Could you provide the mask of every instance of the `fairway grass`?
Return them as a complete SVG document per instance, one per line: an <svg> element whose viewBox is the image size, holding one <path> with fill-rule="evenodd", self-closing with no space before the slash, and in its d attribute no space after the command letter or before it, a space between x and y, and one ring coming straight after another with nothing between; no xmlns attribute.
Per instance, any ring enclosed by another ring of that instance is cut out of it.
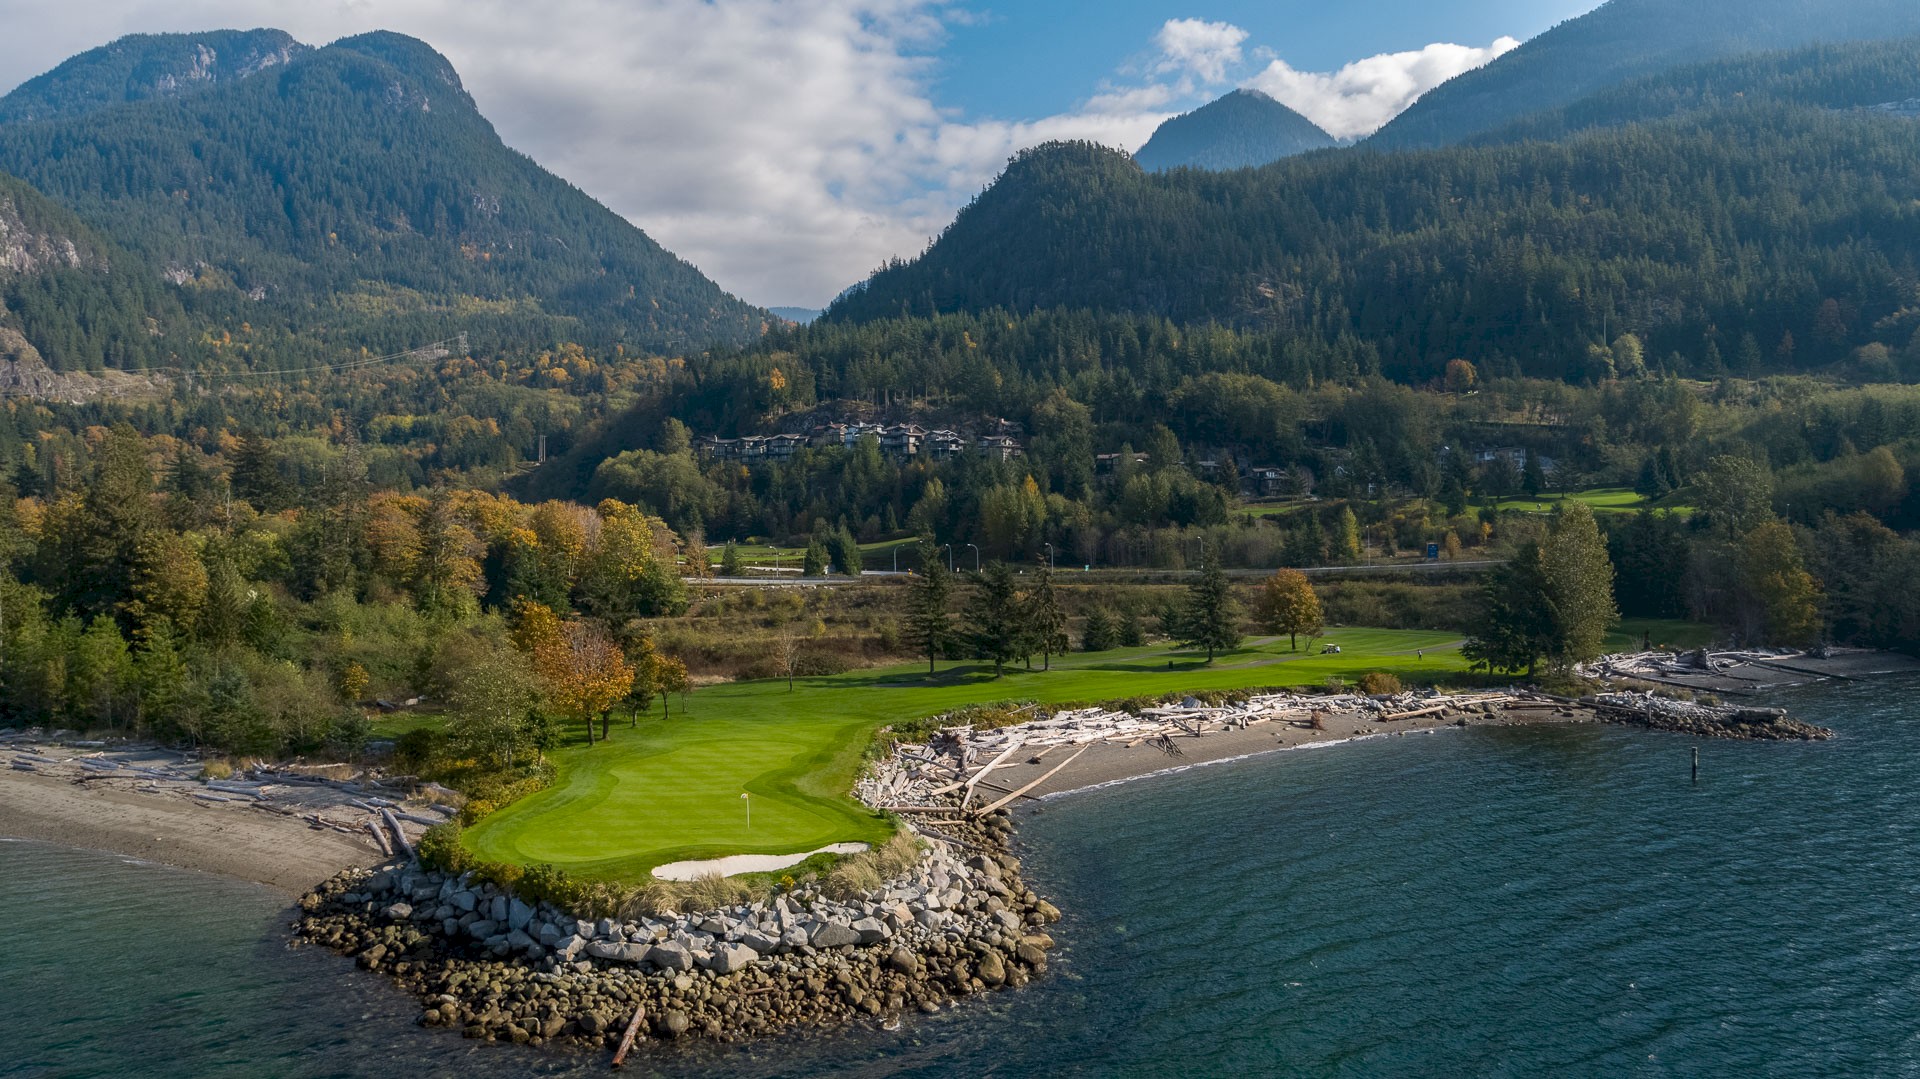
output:
<svg viewBox="0 0 1920 1079"><path fill-rule="evenodd" d="M636 727L615 726L607 743L570 745L551 754L558 773L551 787L489 815L463 834L466 847L483 859L520 864L547 863L587 879L638 881L657 864L738 854L791 854L842 842L883 843L893 832L892 822L849 797L867 746L880 726L996 701L1089 702L1184 692L1276 686L1318 686L1334 675L1350 680L1381 670L1415 683L1466 670L1458 634L1341 628L1319 642L1342 646L1339 656L1288 652L1285 639L1258 641L1203 665L1204 656L1162 647L1056 657L1052 671L1011 670L1001 680L973 665L947 665L929 682L924 664L800 680L791 693L784 681L730 683L702 689L693 696L690 713L642 719Z"/></svg>
<svg viewBox="0 0 1920 1079"><path fill-rule="evenodd" d="M1598 488L1564 494L1543 494L1537 497L1519 497L1506 499L1497 503L1495 508L1501 512L1550 513L1555 505L1562 501L1580 502L1588 506L1598 515L1637 513L1646 508L1669 511L1684 516L1693 512L1691 507L1675 503L1671 497L1657 501L1651 500L1630 488Z"/></svg>

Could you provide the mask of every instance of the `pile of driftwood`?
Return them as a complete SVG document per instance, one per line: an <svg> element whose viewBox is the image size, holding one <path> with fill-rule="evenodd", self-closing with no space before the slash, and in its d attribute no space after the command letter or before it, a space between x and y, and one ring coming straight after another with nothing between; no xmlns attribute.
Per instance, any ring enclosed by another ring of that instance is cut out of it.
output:
<svg viewBox="0 0 1920 1079"><path fill-rule="evenodd" d="M11 770L65 779L80 785L102 784L146 794L179 797L209 808L235 807L298 817L314 828L367 837L385 854L411 854L420 832L451 817L458 810L440 799L457 800L450 792L431 784L415 789L405 777L392 778L366 774L345 766L297 768L256 764L224 778L203 777L204 763L198 755L154 745L56 739L38 731L0 733L0 754ZM328 778L315 772L350 774L350 779Z"/></svg>
<svg viewBox="0 0 1920 1079"><path fill-rule="evenodd" d="M1506 694L1453 697L1412 694L1389 696L1272 694L1230 704L1209 705L1193 699L1131 712L1097 708L1063 711L1022 724L983 730L964 725L947 726L925 744L901 744L857 783L855 795L869 805L889 811L914 814L939 813L977 818L1006 806L1051 779L1094 745L1154 746L1174 758L1183 755L1178 740L1272 723L1287 723L1316 728L1331 715L1364 716L1370 722L1388 723L1474 707L1506 705L1516 698ZM1018 789L1010 791L986 784L987 778L1010 763L1043 764L1053 760L1053 766Z"/></svg>

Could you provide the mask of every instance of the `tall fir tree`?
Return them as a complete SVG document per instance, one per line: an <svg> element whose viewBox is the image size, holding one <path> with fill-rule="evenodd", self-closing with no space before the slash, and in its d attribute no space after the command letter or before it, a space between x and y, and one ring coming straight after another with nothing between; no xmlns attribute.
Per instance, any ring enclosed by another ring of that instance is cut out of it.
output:
<svg viewBox="0 0 1920 1079"><path fill-rule="evenodd" d="M1206 649L1209 666L1214 660L1217 652L1237 647L1243 638L1239 626L1241 611L1222 568L1217 547L1209 542L1205 552L1201 574L1190 588L1180 630L1183 645Z"/></svg>
<svg viewBox="0 0 1920 1079"><path fill-rule="evenodd" d="M952 622L948 608L951 591L951 577L930 537L922 536L916 546L921 571L913 582L909 623L914 639L927 659L929 678L935 674L937 659L952 638Z"/></svg>

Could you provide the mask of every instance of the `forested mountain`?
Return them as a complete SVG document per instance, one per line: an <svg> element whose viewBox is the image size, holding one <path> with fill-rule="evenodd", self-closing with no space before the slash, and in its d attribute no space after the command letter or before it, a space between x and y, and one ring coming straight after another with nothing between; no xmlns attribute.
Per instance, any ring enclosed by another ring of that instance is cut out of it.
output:
<svg viewBox="0 0 1920 1079"><path fill-rule="evenodd" d="M215 31L191 34L131 35L72 58L0 98L0 124L48 120L79 115L119 103L187 95L285 63L309 49L280 30L247 31Z"/></svg>
<svg viewBox="0 0 1920 1079"><path fill-rule="evenodd" d="M1336 146L1338 141L1300 114L1258 90L1240 89L1197 110L1165 121L1134 157L1144 169L1156 172L1182 167L1222 170L1261 166L1290 156Z"/></svg>
<svg viewBox="0 0 1920 1079"><path fill-rule="evenodd" d="M675 351L750 338L762 330L765 314L737 300L618 216L500 142L445 59L416 39L378 33L344 40L189 95L110 105L43 122L0 124L0 170L12 171L144 260L151 278L172 280L198 320L232 334L243 324L282 334L272 350L274 363L300 364L350 348L395 351L467 331L475 348L544 347L562 339L648 351ZM76 87L87 69L114 83L119 72L101 60L63 76L61 94L30 84L17 94L73 103L87 99Z"/></svg>
<svg viewBox="0 0 1920 1079"><path fill-rule="evenodd" d="M1920 234L1920 125L1881 113L1797 104L1758 94L1649 123L1600 128L1563 139L1399 154L1322 154L1243 172L1146 174L1121 154L1082 144L1048 146L1022 155L922 258L885 269L828 311L829 321L959 310L1091 308L1268 329L1325 343L1353 339L1376 351L1387 376L1421 381L1463 355L1503 372L1578 379L1605 374L1591 351L1630 331L1646 343L1645 363L1686 374L1811 368L1847 361L1858 346L1879 342L1903 348L1915 331L1915 266ZM1896 54L1874 47L1888 75L1870 88L1873 95L1920 96L1920 65L1900 73Z"/></svg>
<svg viewBox="0 0 1920 1079"><path fill-rule="evenodd" d="M178 299L157 276L19 179L0 173L0 362L45 362L64 370L151 366L166 353L168 335L184 332L187 322Z"/></svg>
<svg viewBox="0 0 1920 1079"><path fill-rule="evenodd" d="M1568 104L1620 83L1670 68L1742 53L1796 48L1813 43L1892 39L1920 34L1920 5L1908 0L1611 0L1583 17L1569 20L1481 68L1461 75L1429 92L1367 142L1382 149L1448 145L1503 126L1531 113Z"/></svg>
<svg viewBox="0 0 1920 1079"><path fill-rule="evenodd" d="M1690 112L1757 103L1763 101L1836 110L1874 109L1905 104L1920 90L1920 37L1889 41L1810 46L1802 49L1742 55L1674 69L1628 82L1565 107L1537 113L1472 141L1483 143L1511 142L1527 139L1555 139L1592 128L1666 119Z"/></svg>

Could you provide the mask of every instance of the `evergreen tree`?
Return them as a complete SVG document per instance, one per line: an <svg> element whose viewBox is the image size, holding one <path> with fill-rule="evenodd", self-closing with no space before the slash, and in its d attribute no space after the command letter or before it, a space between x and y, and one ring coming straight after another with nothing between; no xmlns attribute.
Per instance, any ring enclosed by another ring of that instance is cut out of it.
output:
<svg viewBox="0 0 1920 1079"><path fill-rule="evenodd" d="M257 431L248 431L242 437L231 467L230 484L234 495L263 513L276 513L291 505L290 488L280 470L280 458L269 441Z"/></svg>
<svg viewBox="0 0 1920 1079"><path fill-rule="evenodd" d="M1217 652L1237 647L1243 638L1238 625L1242 610L1233 597L1230 585L1222 569L1217 547L1209 543L1205 553L1201 574L1190 588L1181 628L1181 643L1187 646L1206 649L1208 665L1212 663Z"/></svg>
<svg viewBox="0 0 1920 1079"><path fill-rule="evenodd" d="M913 582L909 621L913 637L927 657L930 677L935 673L935 662L952 637L952 625L948 607L952 582L946 566L940 559L931 538L923 536L916 545L921 569Z"/></svg>
<svg viewBox="0 0 1920 1079"><path fill-rule="evenodd" d="M817 535L810 539L803 556L803 577L822 577L827 574L829 563L829 555L825 545Z"/></svg>
<svg viewBox="0 0 1920 1079"><path fill-rule="evenodd" d="M1043 557L1038 562L1035 572L1038 578L1037 582L1027 595L1025 606L1026 637L1030 643L1037 646L1043 655L1043 670L1050 670L1051 656L1056 653L1065 654L1069 647L1067 636L1067 620L1054 586L1052 569Z"/></svg>
<svg viewBox="0 0 1920 1079"><path fill-rule="evenodd" d="M842 575L853 577L862 576L864 560L863 554L851 531L843 526L831 536L832 559Z"/></svg>
<svg viewBox="0 0 1920 1079"><path fill-rule="evenodd" d="M1096 606L1087 614L1082 631L1082 650L1089 653L1109 651L1117 647L1119 640L1119 631L1114 614L1105 606Z"/></svg>
<svg viewBox="0 0 1920 1079"><path fill-rule="evenodd" d="M1483 589L1483 607L1463 654L1485 669L1534 673L1543 659L1561 670L1601 654L1606 633L1619 618L1613 597L1614 568L1589 506L1572 502L1554 520L1543 542L1523 544L1508 564L1490 573Z"/></svg>
<svg viewBox="0 0 1920 1079"><path fill-rule="evenodd" d="M724 545L720 562L719 571L722 576L730 578L738 578L744 576L745 568L740 552L734 541L728 540Z"/></svg>
<svg viewBox="0 0 1920 1079"><path fill-rule="evenodd" d="M1138 648L1146 645L1146 633L1136 612L1129 609L1119 619L1117 625L1118 645L1123 648Z"/></svg>
<svg viewBox="0 0 1920 1079"><path fill-rule="evenodd" d="M967 633L974 658L993 662L996 678L1003 677L1005 665L1023 654L1028 636L1024 610L1017 593L1013 574L1007 563L996 561L987 565L981 573L974 575L973 587L966 606Z"/></svg>

